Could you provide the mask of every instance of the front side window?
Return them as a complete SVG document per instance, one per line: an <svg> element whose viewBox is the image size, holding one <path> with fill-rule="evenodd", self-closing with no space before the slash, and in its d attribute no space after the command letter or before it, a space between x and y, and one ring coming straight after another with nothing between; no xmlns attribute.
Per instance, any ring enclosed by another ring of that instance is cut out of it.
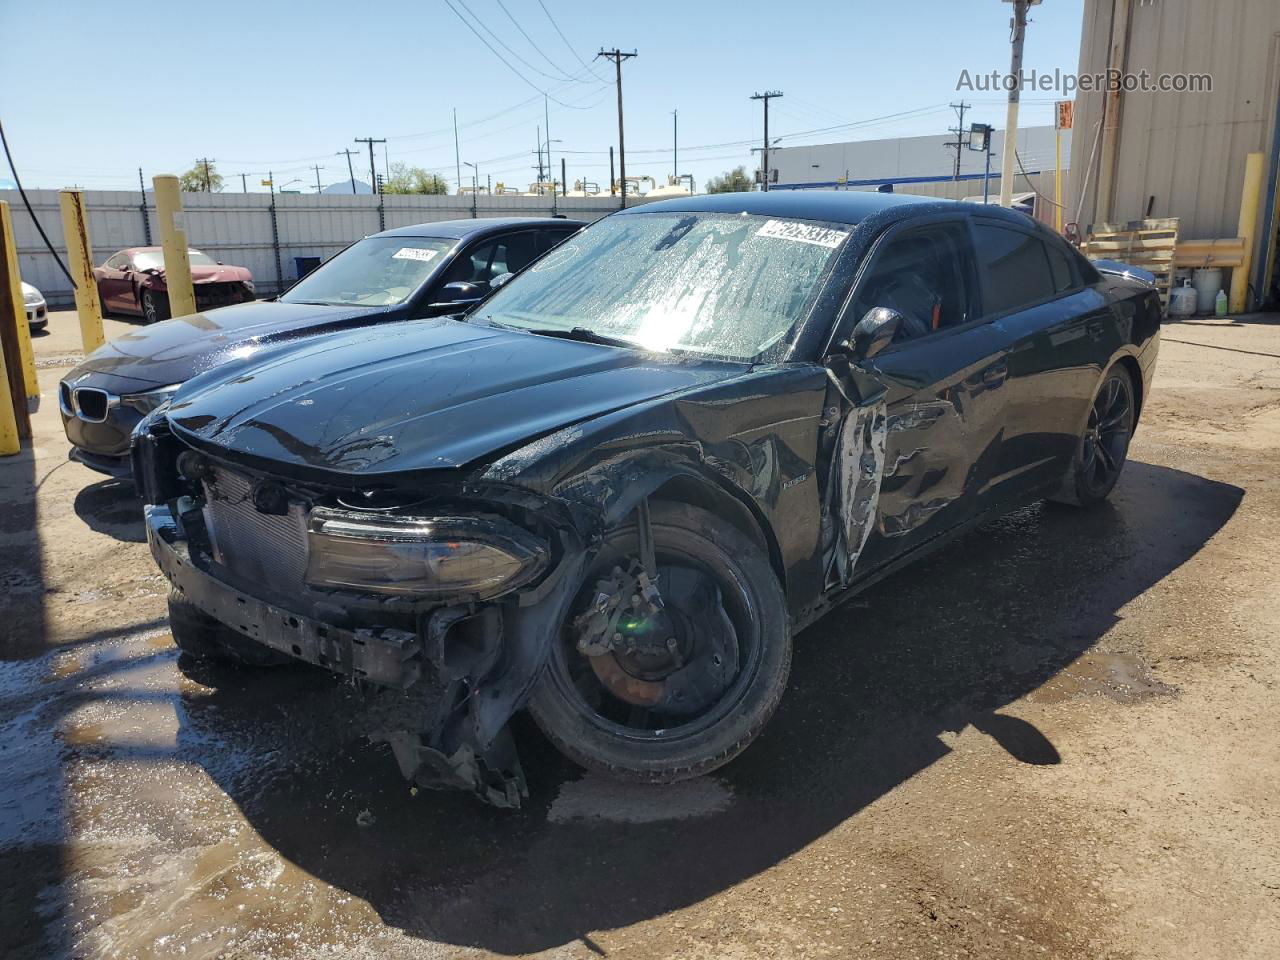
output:
<svg viewBox="0 0 1280 960"><path fill-rule="evenodd" d="M304 277L280 298L280 302L344 306L389 306L403 303L413 296L432 275L456 240L418 237L369 237L351 245Z"/></svg>
<svg viewBox="0 0 1280 960"><path fill-rule="evenodd" d="M163 251L158 250L153 251L142 251L135 253L133 258L136 270L142 271L153 269L164 269ZM188 249L188 257L190 265L216 265L216 261L208 255L200 251Z"/></svg>
<svg viewBox="0 0 1280 960"><path fill-rule="evenodd" d="M526 232L502 237L483 243L458 257L444 282L466 282L482 285L488 284L492 279L503 274L516 272L531 262L537 256L534 233Z"/></svg>
<svg viewBox="0 0 1280 960"><path fill-rule="evenodd" d="M831 265L848 234L849 225L740 215L658 212L611 216L581 231L501 289L480 310L484 318L519 328L564 331L580 328L656 351L684 351L750 361L776 344L787 342L812 308Z"/></svg>
<svg viewBox="0 0 1280 960"><path fill-rule="evenodd" d="M111 257L105 262L104 267L108 269L118 270L122 270L126 269L128 260L127 255L123 253L117 253Z"/></svg>
<svg viewBox="0 0 1280 960"><path fill-rule="evenodd" d="M868 275L861 283L853 311L855 322L874 307L888 307L905 318L896 338L900 340L912 339L966 323L971 317L972 272L965 225L961 223L949 223L914 229L891 239L877 255Z"/></svg>
<svg viewBox="0 0 1280 960"><path fill-rule="evenodd" d="M1052 298L1057 292L1044 244L1039 238L1021 231L991 224L975 223L975 241L978 260L985 270L984 303L988 314L1000 314L1015 311Z"/></svg>

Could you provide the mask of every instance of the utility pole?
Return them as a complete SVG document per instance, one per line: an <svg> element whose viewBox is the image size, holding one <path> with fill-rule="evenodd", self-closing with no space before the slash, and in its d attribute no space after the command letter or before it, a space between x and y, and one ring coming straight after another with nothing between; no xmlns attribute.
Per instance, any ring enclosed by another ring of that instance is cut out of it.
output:
<svg viewBox="0 0 1280 960"><path fill-rule="evenodd" d="M959 103L950 103L951 108L957 112L958 119L957 126L948 130L956 135L956 139L945 144L946 148L955 150L955 156L953 180L957 181L960 179L962 150L968 146L968 140L965 135L964 117L966 110L971 106L963 101Z"/></svg>
<svg viewBox="0 0 1280 960"><path fill-rule="evenodd" d="M673 175L675 182L679 183L678 160L678 110L672 110L673 122Z"/></svg>
<svg viewBox="0 0 1280 960"><path fill-rule="evenodd" d="M211 181L210 164L216 162L216 159L206 158L200 158L195 161L203 167L204 179L204 192L211 192Z"/></svg>
<svg viewBox="0 0 1280 960"><path fill-rule="evenodd" d="M627 186L626 182L624 122L621 65L623 61L638 56L636 51L626 53L616 48L611 51L600 50L597 55L597 59L602 57L611 60L615 63L619 136L619 181L621 192L621 207L625 210Z"/></svg>
<svg viewBox="0 0 1280 960"><path fill-rule="evenodd" d="M370 168L371 178L370 184L372 189L376 192L377 179L374 152L374 143L386 143L385 138L380 139L367 137L365 138L354 138L354 142L367 143L369 151Z"/></svg>
<svg viewBox="0 0 1280 960"><path fill-rule="evenodd" d="M767 91L763 94L753 94L751 100L763 100L764 120L764 134L762 154L762 191L769 192L769 155L768 108L770 99L783 97L783 93L779 91Z"/></svg>
<svg viewBox="0 0 1280 960"><path fill-rule="evenodd" d="M247 173L241 173L240 175L242 178L242 192L247 194Z"/></svg>
<svg viewBox="0 0 1280 960"><path fill-rule="evenodd" d="M540 126L536 126L536 135L537 174L538 190L541 191L541 185L545 180L543 163L542 144L542 130Z"/></svg>
<svg viewBox="0 0 1280 960"><path fill-rule="evenodd" d="M455 138L455 160L457 189L461 190L461 166L459 146L456 106L453 109L453 123Z"/></svg>
<svg viewBox="0 0 1280 960"><path fill-rule="evenodd" d="M614 149L611 145L609 148L609 164L610 172L609 176L610 188L610 194L611 196L615 195L615 186Z"/></svg>
<svg viewBox="0 0 1280 960"><path fill-rule="evenodd" d="M334 155L345 155L347 160L352 194L356 194L356 189L351 156L355 152L348 148Z"/></svg>
<svg viewBox="0 0 1280 960"><path fill-rule="evenodd" d="M567 193L567 183L566 162L566 158L562 155L561 166L561 185L560 194L563 198Z"/></svg>
<svg viewBox="0 0 1280 960"><path fill-rule="evenodd" d="M1016 153L1016 137L1020 102L1022 62L1028 6L1041 0L1004 0L1014 4L1014 16L1011 21L1011 62L1010 73L1012 80L1008 95L1007 119L1004 134L1001 180L1000 205L1006 208L1012 207L1013 184Z"/></svg>
<svg viewBox="0 0 1280 960"><path fill-rule="evenodd" d="M549 124L549 115L546 95L544 95L544 118L546 133L546 159L548 179L552 181L553 213L554 211L556 193L554 179L554 171L551 153L551 140Z"/></svg>
<svg viewBox="0 0 1280 960"><path fill-rule="evenodd" d="M320 165L313 165L312 168L315 172L316 178L316 188L318 195L322 189L319 173L324 167Z"/></svg>

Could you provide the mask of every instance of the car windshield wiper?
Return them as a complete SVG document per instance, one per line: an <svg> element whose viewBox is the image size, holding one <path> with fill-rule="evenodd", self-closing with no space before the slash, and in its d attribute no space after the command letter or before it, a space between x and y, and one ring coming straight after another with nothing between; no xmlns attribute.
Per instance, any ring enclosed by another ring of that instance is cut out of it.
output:
<svg viewBox="0 0 1280 960"><path fill-rule="evenodd" d="M639 345L633 341L601 334L589 328L576 326L569 329L555 328L521 328L532 334L606 345L636 349Z"/></svg>

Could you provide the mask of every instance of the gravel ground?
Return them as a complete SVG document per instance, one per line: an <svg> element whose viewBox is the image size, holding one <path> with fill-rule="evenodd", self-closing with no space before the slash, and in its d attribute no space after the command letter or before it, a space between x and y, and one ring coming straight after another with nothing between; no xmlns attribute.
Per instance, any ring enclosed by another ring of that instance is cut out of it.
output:
<svg viewBox="0 0 1280 960"><path fill-rule="evenodd" d="M359 738L361 705L347 689L314 672L183 672L166 629L164 583L152 567L131 493L68 461L56 407L56 380L78 356L75 314L54 313L51 332L35 339L43 391L33 449L0 461L0 615L0 956L13 957L401 958L539 954L550 957L886 957L1273 958L1280 955L1280 739L1276 733L1280 605L1275 579L1280 522L1280 317L1168 324L1158 377L1122 481L1110 503L1085 513L1038 505L987 526L840 609L798 638L791 689L760 742L716 776L670 788L621 787L583 774L552 752L525 722L517 730L533 795L519 813L490 810L464 796L408 791L387 752ZM108 335L126 334L133 324L108 320Z"/></svg>

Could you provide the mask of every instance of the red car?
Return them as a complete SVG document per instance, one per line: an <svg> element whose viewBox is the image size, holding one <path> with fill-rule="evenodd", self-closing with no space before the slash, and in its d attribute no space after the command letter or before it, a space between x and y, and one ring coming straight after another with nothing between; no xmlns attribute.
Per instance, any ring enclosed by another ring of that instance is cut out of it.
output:
<svg viewBox="0 0 1280 960"><path fill-rule="evenodd" d="M138 247L119 251L94 270L103 313L122 313L140 315L149 323L167 319L171 316L164 269L163 255L160 247ZM251 272L246 267L226 265L197 250L188 250L197 307L200 311L255 300L255 288Z"/></svg>

